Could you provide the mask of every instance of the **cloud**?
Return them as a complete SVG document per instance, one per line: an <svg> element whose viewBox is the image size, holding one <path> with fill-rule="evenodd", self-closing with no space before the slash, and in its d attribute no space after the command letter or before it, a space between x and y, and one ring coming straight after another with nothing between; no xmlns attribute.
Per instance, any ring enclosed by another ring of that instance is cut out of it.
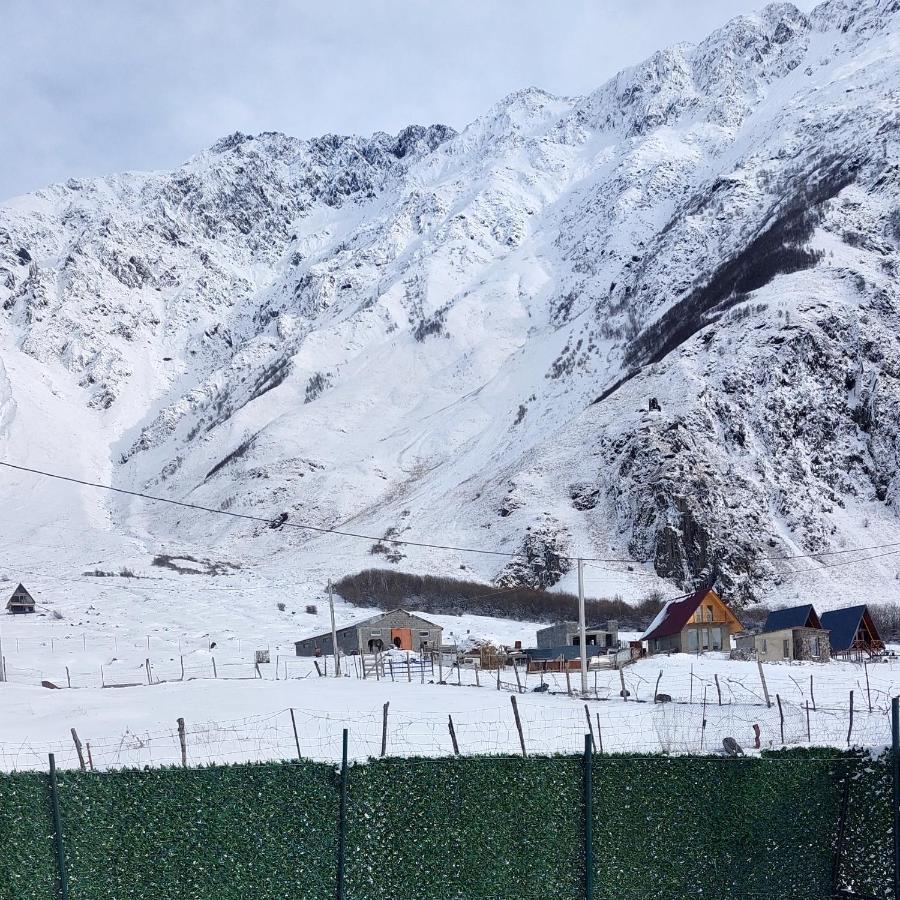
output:
<svg viewBox="0 0 900 900"><path fill-rule="evenodd" d="M56 181L123 170L173 167L230 131L280 130L303 137L329 132L396 131L410 123L444 122L460 128L508 92L532 85L570 96L591 91L625 65L636 63L660 47L682 40L698 40L733 15L754 10L754 0L554 0L356 0L239 2L235 0L146 0L134 4L116 0L50 1L8 0L4 7L7 37L0 65L1 82L7 86L0 140L0 199Z"/></svg>

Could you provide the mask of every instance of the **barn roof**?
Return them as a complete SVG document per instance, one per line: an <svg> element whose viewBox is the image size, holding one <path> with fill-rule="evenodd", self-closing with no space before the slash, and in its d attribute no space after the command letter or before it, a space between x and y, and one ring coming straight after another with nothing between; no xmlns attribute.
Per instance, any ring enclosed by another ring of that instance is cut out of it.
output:
<svg viewBox="0 0 900 900"><path fill-rule="evenodd" d="M856 606L826 612L821 616L822 627L830 631L830 642L832 650L837 651L850 650L856 634L865 617L867 626L872 635L873 640L880 642L880 638L868 613L867 606L864 604Z"/></svg>
<svg viewBox="0 0 900 900"><path fill-rule="evenodd" d="M702 587L692 594L682 598L676 598L666 603L640 639L642 641L677 634L683 629L704 599L712 590L708 587Z"/></svg>
<svg viewBox="0 0 900 900"><path fill-rule="evenodd" d="M763 627L763 632L770 632L799 627L822 628L821 622L812 604L805 605L770 611Z"/></svg>

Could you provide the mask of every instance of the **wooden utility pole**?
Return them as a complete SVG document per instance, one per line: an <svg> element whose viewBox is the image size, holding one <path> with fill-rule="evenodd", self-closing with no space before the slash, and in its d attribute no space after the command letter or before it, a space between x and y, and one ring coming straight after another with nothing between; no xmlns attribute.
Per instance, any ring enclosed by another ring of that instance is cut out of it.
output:
<svg viewBox="0 0 900 900"><path fill-rule="evenodd" d="M340 665L339 650L337 640L337 633L335 619L332 585L329 578L328 585L328 592L330 613L331 627L335 667L335 677L340 677Z"/></svg>
<svg viewBox="0 0 900 900"><path fill-rule="evenodd" d="M577 564L578 586L579 622L580 662L581 674L581 688L582 696L586 698L588 691L587 653L586 644L586 621L583 576L583 560L578 557Z"/></svg>

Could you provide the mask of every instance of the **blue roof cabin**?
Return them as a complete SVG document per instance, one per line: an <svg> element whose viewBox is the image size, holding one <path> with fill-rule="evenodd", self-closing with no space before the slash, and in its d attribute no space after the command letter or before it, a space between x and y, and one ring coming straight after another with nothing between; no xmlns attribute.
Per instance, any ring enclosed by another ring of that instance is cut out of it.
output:
<svg viewBox="0 0 900 900"><path fill-rule="evenodd" d="M884 651L885 647L866 605L855 606L826 612L821 617L822 627L828 630L832 654L854 659L860 659L864 656L872 657Z"/></svg>

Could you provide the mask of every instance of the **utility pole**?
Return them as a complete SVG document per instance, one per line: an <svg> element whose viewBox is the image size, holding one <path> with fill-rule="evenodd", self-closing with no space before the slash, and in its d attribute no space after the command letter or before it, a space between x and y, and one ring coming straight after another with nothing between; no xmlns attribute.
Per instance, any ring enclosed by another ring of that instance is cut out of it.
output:
<svg viewBox="0 0 900 900"><path fill-rule="evenodd" d="M580 652L581 686L582 696L586 697L588 693L588 683L586 637L585 607L585 603L583 579L583 560L579 557L577 561L578 585L579 617L579 636Z"/></svg>
<svg viewBox="0 0 900 900"><path fill-rule="evenodd" d="M340 677L340 661L334 610L333 596L331 580L329 578L328 585L328 591L330 612L332 640L333 642L335 677Z"/></svg>

